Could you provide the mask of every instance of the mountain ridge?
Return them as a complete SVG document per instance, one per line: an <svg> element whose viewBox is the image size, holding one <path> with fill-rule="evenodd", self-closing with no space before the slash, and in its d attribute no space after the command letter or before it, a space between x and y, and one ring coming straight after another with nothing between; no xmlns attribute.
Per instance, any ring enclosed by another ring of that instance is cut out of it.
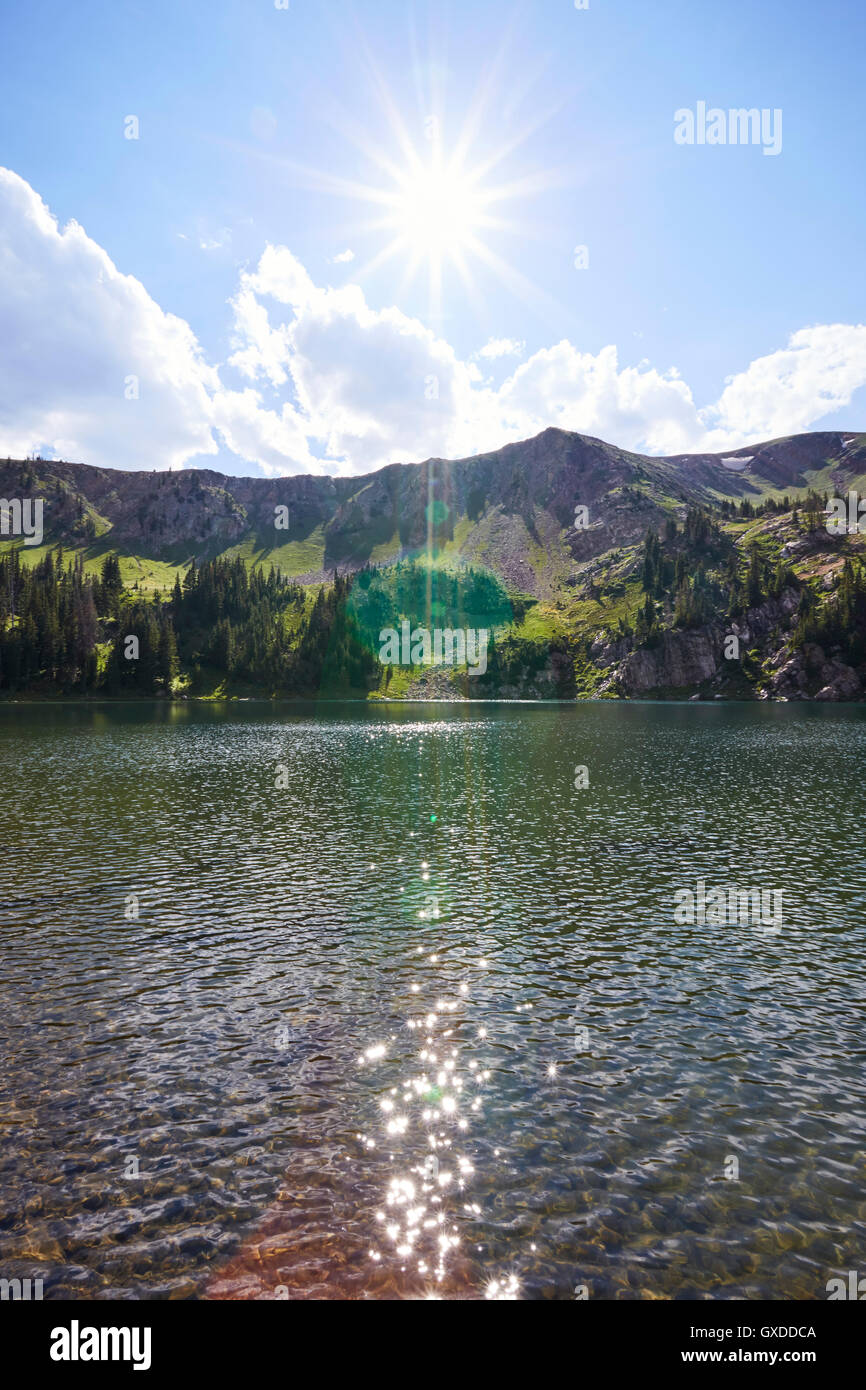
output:
<svg viewBox="0 0 866 1390"><path fill-rule="evenodd" d="M542 593L562 582L555 565L546 583L523 553L530 544L559 546L565 535L575 562L590 560L613 546L633 543L674 508L748 499L757 502L783 491L798 499L819 481L843 489L866 479L866 433L822 432L788 436L719 454L643 455L588 436L551 427L535 437L461 459L432 458L416 463L393 463L358 477L342 478L304 474L274 479L238 477L207 469L129 471L58 460L10 460L0 462L0 496L15 496L29 474L46 503L46 537L74 548L108 544L180 565L245 546L252 560L275 563L287 573L308 583L422 550L451 551L456 559L486 562L508 582ZM582 534L570 535L576 506L589 507L589 525ZM288 531L275 530L275 510L288 506Z"/></svg>
<svg viewBox="0 0 866 1390"><path fill-rule="evenodd" d="M651 457L553 427L532 438L463 459L391 464L359 477L240 478L208 470L130 472L42 459L0 461L0 498L43 499L45 533L38 547L0 538L0 560L12 599L0 594L0 648L6 643L10 689L20 689L19 669L38 685L142 690L124 664L119 645L124 623L135 621L143 643L162 643L163 675L152 661L144 690L176 691L172 652L177 639L184 690L213 693L315 689L317 679L353 680L369 694L390 698L566 696L860 699L866 686L866 553L862 534L831 535L825 514L828 498L866 489L866 433L818 432L788 436L721 453ZM431 627L447 612L452 625L468 593L497 595L497 613L477 620L494 635L486 683L453 673L384 670L376 655L378 630L406 617ZM30 627L14 594L25 593Z"/></svg>

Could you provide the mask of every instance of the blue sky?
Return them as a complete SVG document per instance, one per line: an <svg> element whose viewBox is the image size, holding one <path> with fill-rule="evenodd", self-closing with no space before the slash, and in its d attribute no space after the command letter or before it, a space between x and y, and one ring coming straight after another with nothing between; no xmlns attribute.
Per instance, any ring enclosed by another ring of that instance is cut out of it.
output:
<svg viewBox="0 0 866 1390"><path fill-rule="evenodd" d="M476 452L556 423L651 452L726 448L805 428L862 429L866 402L864 306L864 7L853 0L731 0L723 6L685 0L538 0L525 4L318 0L184 0L183 4L36 1L3 14L4 92L0 121L0 273L0 452L40 451L118 467L212 466L236 473L362 472L392 460ZM754 146L678 146L673 113L697 105L782 110L783 146L777 158ZM428 208L456 201L432 238ZM447 174L429 183L435 145ZM431 264L441 257L441 291L431 291ZM575 268L575 247L588 247L588 269ZM139 120L138 140L123 136L129 115ZM467 129L464 158L449 167Z"/></svg>

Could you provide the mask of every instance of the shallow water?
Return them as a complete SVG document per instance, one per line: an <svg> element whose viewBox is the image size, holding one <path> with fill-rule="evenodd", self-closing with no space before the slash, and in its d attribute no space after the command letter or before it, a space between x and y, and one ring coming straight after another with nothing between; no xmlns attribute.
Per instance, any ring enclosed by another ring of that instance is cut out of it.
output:
<svg viewBox="0 0 866 1390"><path fill-rule="evenodd" d="M859 707L593 705L126 707L1 708L2 814L0 821L0 1278L43 1277L46 1297L220 1297L825 1298L828 1279L863 1267L866 1214L863 859L865 714ZM674 893L706 884L782 891L785 917L777 935L753 924L677 924ZM589 787L575 789L575 766L588 768Z"/></svg>

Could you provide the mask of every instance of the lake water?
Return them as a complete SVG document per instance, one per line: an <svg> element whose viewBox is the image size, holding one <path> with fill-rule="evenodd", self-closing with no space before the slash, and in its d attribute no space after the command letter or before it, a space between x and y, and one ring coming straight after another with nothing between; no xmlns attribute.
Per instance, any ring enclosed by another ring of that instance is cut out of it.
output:
<svg viewBox="0 0 866 1390"><path fill-rule="evenodd" d="M828 1279L866 1266L866 1098L864 864L866 710L848 707L607 704L562 705L6 706L1 709L0 932L0 1277L43 1277L46 1297L825 1298ZM676 893L706 886L783 892L784 923L676 921Z"/></svg>

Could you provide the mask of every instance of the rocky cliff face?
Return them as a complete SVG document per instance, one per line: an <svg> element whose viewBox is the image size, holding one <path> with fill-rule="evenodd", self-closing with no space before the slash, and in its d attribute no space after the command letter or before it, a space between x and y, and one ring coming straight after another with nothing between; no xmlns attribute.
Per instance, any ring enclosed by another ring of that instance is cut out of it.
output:
<svg viewBox="0 0 866 1390"><path fill-rule="evenodd" d="M857 672L814 646L795 652L790 643L800 601L797 592L789 588L778 599L755 608L727 625L711 624L693 630L666 632L654 647L634 649L631 639L609 640L601 633L593 644L589 655L596 668L606 672L600 692L635 697L661 692L699 691L723 694L727 685L742 672L742 656L757 651L757 658L752 656L752 676L757 675L756 697L785 700L814 698L827 701L860 699L864 693ZM726 654L726 640L735 635L740 643L741 661L730 660Z"/></svg>
<svg viewBox="0 0 866 1390"><path fill-rule="evenodd" d="M816 644L808 644L799 651L792 651L786 643L774 655L768 664L771 671L770 678L762 692L762 698L786 701L812 699L824 702L836 702L860 700L865 696L861 679L853 668L833 656L829 656Z"/></svg>
<svg viewBox="0 0 866 1390"><path fill-rule="evenodd" d="M825 702L854 701L864 699L864 685L855 669L813 643L795 651L791 641L800 603L797 592L789 589L777 600L759 606L727 625L715 624L688 631L667 632L655 647L634 650L631 640L610 641L601 633L591 648L590 657L597 669L607 672L599 687L600 693L639 697L661 692L676 693L692 690L699 694L724 696L743 671L742 654L750 654L750 674L756 698L784 701L813 699ZM741 662L731 661L726 655L726 639L733 634L740 639Z"/></svg>
<svg viewBox="0 0 866 1390"><path fill-rule="evenodd" d="M628 655L602 688L606 691L618 688L625 694L633 697L660 690L680 690L702 686L716 676L720 669L722 644L720 634L708 628L689 632L665 634L658 647L635 651Z"/></svg>

